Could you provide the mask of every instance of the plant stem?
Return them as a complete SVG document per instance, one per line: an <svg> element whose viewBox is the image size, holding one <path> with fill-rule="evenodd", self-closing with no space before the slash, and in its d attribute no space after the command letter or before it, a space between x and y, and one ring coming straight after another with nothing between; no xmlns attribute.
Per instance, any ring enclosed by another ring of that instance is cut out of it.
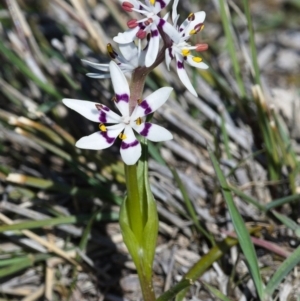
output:
<svg viewBox="0 0 300 301"><path fill-rule="evenodd" d="M153 279L147 279L145 275L140 273L138 273L143 296L143 300L146 301L155 301L156 299L153 287L152 280Z"/></svg>
<svg viewBox="0 0 300 301"><path fill-rule="evenodd" d="M137 170L136 165L125 165L125 172L127 192L127 201L126 203L130 226L133 232L140 243L142 238L143 227L144 227L142 216L141 201L139 194L137 183Z"/></svg>

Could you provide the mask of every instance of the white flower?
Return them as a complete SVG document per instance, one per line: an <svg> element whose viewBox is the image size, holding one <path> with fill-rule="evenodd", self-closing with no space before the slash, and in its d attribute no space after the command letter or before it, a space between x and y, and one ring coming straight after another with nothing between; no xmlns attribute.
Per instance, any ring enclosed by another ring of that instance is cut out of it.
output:
<svg viewBox="0 0 300 301"><path fill-rule="evenodd" d="M119 33L113 40L118 43L121 44L132 42L136 38L142 39L146 37L148 33L150 38L148 44L148 50L145 59L145 66L148 67L152 65L155 61L159 50L159 44L160 34L159 29L162 29L172 40L178 37L176 29L163 18L162 18L157 15L161 10L167 6L170 0L145 0L145 4L140 1L136 0L119 0L122 4L122 8L126 11L130 12L133 11L137 12L145 16L145 17L140 20L132 19L127 24L130 29L123 33Z"/></svg>
<svg viewBox="0 0 300 301"><path fill-rule="evenodd" d="M173 138L171 133L163 127L148 122L144 122L143 117L152 113L166 102L173 88L167 87L161 88L151 94L144 99L139 101L131 114L129 111L129 101L130 97L129 86L124 75L116 63L111 61L109 65L113 87L116 95L114 99L115 104L121 113L121 116L113 112L105 105L88 101L72 99L63 99L63 103L70 108L76 111L88 119L92 121L100 123L99 127L100 131L84 137L76 142L76 146L80 148L98 150L110 147L118 136L122 141L120 151L123 161L128 165L132 165L137 162L141 155L141 145L135 136L134 131L154 142L169 140ZM107 126L106 124L112 124Z"/></svg>
<svg viewBox="0 0 300 301"><path fill-rule="evenodd" d="M201 69L207 69L208 65L205 64L200 57L191 55L191 49L200 52L206 50L208 46L205 44L199 44L192 46L186 42L191 36L199 32L204 27L203 23L206 15L204 11L197 12L195 13L191 13L185 21L178 27L177 23L179 16L177 13L177 5L179 0L175 0L173 4L172 13L172 20L174 25L177 29L178 38L174 40L172 46L166 49L165 55L167 67L169 70L170 61L175 57L177 65L177 72L180 79L185 86L193 95L198 96L194 88L191 83L189 78L184 68L184 64L185 62L194 67Z"/></svg>
<svg viewBox="0 0 300 301"><path fill-rule="evenodd" d="M132 73L135 69L139 67L144 66L145 58L145 50L141 50L141 43L139 43L138 48L133 42L125 44L119 44L120 54L110 45L112 44L107 44L107 49L109 56L110 54L111 59L115 61L123 72L124 73ZM109 68L109 64L102 64L96 63L86 60L82 60L83 63L98 70L102 71L102 73L87 73L86 75L92 78L99 78L101 79L106 78L110 78Z"/></svg>

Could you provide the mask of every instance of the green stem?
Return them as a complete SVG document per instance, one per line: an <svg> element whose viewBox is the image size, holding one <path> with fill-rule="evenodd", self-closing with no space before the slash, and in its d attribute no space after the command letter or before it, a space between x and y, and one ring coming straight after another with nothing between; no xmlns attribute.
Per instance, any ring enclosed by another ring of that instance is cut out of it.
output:
<svg viewBox="0 0 300 301"><path fill-rule="evenodd" d="M125 165L125 173L127 192L127 198L126 205L128 214L128 218L130 225L130 227L133 232L138 240L139 244L141 242L144 225L143 222L143 218L141 204L141 199L139 195L138 187L137 182L138 184L137 177L137 169L136 165Z"/></svg>
<svg viewBox="0 0 300 301"><path fill-rule="evenodd" d="M152 280L153 279L147 279L147 277L146 276L141 274L142 273L138 273L143 296L143 300L146 301L155 301L156 299L153 287Z"/></svg>

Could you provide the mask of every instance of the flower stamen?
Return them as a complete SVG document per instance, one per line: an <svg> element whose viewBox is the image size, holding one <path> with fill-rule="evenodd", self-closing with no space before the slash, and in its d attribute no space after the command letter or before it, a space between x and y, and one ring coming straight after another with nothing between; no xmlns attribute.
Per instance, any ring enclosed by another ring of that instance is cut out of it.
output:
<svg viewBox="0 0 300 301"><path fill-rule="evenodd" d="M128 28L132 29L138 26L138 23L136 19L131 19L133 20L129 20L127 23Z"/></svg>
<svg viewBox="0 0 300 301"><path fill-rule="evenodd" d="M142 119L140 117L134 122L138 125L142 124Z"/></svg>
<svg viewBox="0 0 300 301"><path fill-rule="evenodd" d="M120 133L118 137L122 140L124 140L128 137L123 133Z"/></svg>
<svg viewBox="0 0 300 301"><path fill-rule="evenodd" d="M202 58L198 57L193 57L192 60L197 63L200 63L202 60Z"/></svg>
<svg viewBox="0 0 300 301"><path fill-rule="evenodd" d="M103 124L99 124L99 128L101 132L106 132L107 130L106 126Z"/></svg>
<svg viewBox="0 0 300 301"><path fill-rule="evenodd" d="M134 5L132 3L128 2L124 2L122 5L122 7L125 11L130 12L132 12L132 10L134 7Z"/></svg>
<svg viewBox="0 0 300 301"><path fill-rule="evenodd" d="M193 21L195 18L195 14L193 13L191 13L189 14L187 19L190 21Z"/></svg>
<svg viewBox="0 0 300 301"><path fill-rule="evenodd" d="M182 49L181 53L182 53L183 56L186 56L190 54L190 53L189 49Z"/></svg>

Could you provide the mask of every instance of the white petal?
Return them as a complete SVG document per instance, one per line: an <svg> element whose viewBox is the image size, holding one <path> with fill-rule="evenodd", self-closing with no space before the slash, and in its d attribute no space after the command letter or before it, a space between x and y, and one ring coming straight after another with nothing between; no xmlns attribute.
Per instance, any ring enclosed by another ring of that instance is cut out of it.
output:
<svg viewBox="0 0 300 301"><path fill-rule="evenodd" d="M101 104L88 101L79 100L75 99L62 99L63 103L68 107L74 110L86 118L92 121L100 123L116 123L120 122L121 118L120 116L112 111L107 107L106 106ZM103 109L99 110L100 106Z"/></svg>
<svg viewBox="0 0 300 301"><path fill-rule="evenodd" d="M173 135L166 129L160 126L150 123L143 123L140 125L136 125L133 127L135 131L137 131L140 135L144 136L151 141L155 142L164 141L170 140L173 139Z"/></svg>
<svg viewBox="0 0 300 301"><path fill-rule="evenodd" d="M197 97L197 93L192 85L188 76L184 68L184 61L183 57L177 54L174 55L176 55L177 65L177 72L179 77L181 81L185 86L193 95Z"/></svg>
<svg viewBox="0 0 300 301"><path fill-rule="evenodd" d="M129 99L130 97L129 86L125 76L117 64L113 61L111 61L109 65L112 83L116 96L116 105L123 116L128 116L129 114Z"/></svg>
<svg viewBox="0 0 300 301"><path fill-rule="evenodd" d="M131 42L135 39L136 35L136 34L140 28L138 26L132 29L129 29L122 33L118 33L118 35L112 39L117 43L122 44L127 44Z"/></svg>
<svg viewBox="0 0 300 301"><path fill-rule="evenodd" d="M190 31L194 29L195 26L204 22L206 15L207 14L203 11L199 11L201 12L197 12L193 15L195 15L195 19L193 21L189 21L188 18L184 21L180 27L180 31L182 29L185 34L185 36L190 36Z"/></svg>
<svg viewBox="0 0 300 301"><path fill-rule="evenodd" d="M131 43L123 44L119 44L119 49L121 53L125 59L125 60L130 61L130 60L138 55L138 49L134 43L132 41Z"/></svg>
<svg viewBox="0 0 300 301"><path fill-rule="evenodd" d="M189 55L188 57L187 55L187 59L186 62L190 65L197 68L202 69L208 69L209 67L208 65L201 61L202 62L196 62L193 60L193 56Z"/></svg>
<svg viewBox="0 0 300 301"><path fill-rule="evenodd" d="M172 21L174 26L176 26L177 21L179 16L177 12L177 8L179 0L174 0L172 8Z"/></svg>
<svg viewBox="0 0 300 301"><path fill-rule="evenodd" d="M109 64L101 64L97 63L82 59L81 61L86 65L87 65L96 69L102 71L108 72L109 70Z"/></svg>
<svg viewBox="0 0 300 301"><path fill-rule="evenodd" d="M165 57L166 65L169 72L170 70L170 64L173 57L174 59L173 49L174 48L170 47L166 49L165 52Z"/></svg>
<svg viewBox="0 0 300 301"><path fill-rule="evenodd" d="M91 78L102 79L108 78L112 77L110 75L110 73L105 74L93 73L88 73L85 75Z"/></svg>
<svg viewBox="0 0 300 301"><path fill-rule="evenodd" d="M126 165L132 165L136 163L140 157L141 155L141 146L139 142L136 138L131 127L130 126L126 126L123 134L127 137L122 141L120 150L121 156Z"/></svg>
<svg viewBox="0 0 300 301"><path fill-rule="evenodd" d="M163 20L167 21L167 20L169 17L170 13L168 12L164 15Z"/></svg>
<svg viewBox="0 0 300 301"><path fill-rule="evenodd" d="M168 87L164 87L157 90L145 98L140 104L136 106L131 116L131 120L133 121L140 117L142 117L151 113L158 109L161 106L167 101L173 89L174 88Z"/></svg>
<svg viewBox="0 0 300 301"><path fill-rule="evenodd" d="M159 49L159 39L160 35L158 30L156 26L153 24L150 31L151 35L148 45L148 48L145 60L145 65L146 67L150 67L155 61L156 60Z"/></svg>
<svg viewBox="0 0 300 301"><path fill-rule="evenodd" d="M154 11L157 14L158 13L169 4L170 0L159 0L161 1L157 1L155 2Z"/></svg>
<svg viewBox="0 0 300 301"><path fill-rule="evenodd" d="M100 131L84 137L77 141L75 145L79 148L86 149L98 150L107 148L111 146L115 141L118 136L122 131L124 128L123 124L117 124L117 125L106 127L107 131L105 132Z"/></svg>
<svg viewBox="0 0 300 301"><path fill-rule="evenodd" d="M179 43L180 39L180 35L176 29L176 28L171 25L171 24L167 22L163 19L160 18L156 16L155 18L154 16L154 21L157 26L158 27L162 28L162 29L170 38L170 39L176 43Z"/></svg>

